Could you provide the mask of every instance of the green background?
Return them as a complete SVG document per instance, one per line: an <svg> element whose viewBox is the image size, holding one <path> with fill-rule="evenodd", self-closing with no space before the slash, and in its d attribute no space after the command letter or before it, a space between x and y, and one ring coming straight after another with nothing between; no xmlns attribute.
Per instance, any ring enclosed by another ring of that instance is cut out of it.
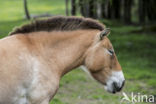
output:
<svg viewBox="0 0 156 104"><path fill-rule="evenodd" d="M104 23L106 26L111 28L111 33L109 37L113 45L119 60L124 72L126 80L126 84L123 90L126 94L130 95L132 91L136 94L139 93L149 95L156 95L156 41L156 37L155 33L149 32L148 33L134 32L140 29L142 27L132 25L126 26L116 21L111 21L104 19L99 20ZM63 77L60 83L60 88L58 92L51 103L52 104L119 104L122 97L122 93L115 94L115 95L107 93L104 89L102 85L93 80L84 72L79 68L67 74ZM24 19L23 0L0 0L0 38L7 36L10 31L17 26L31 22ZM34 15L35 14L49 13L55 15L65 15L65 0L28 0L28 4L30 13ZM147 103L135 103L138 104L149 104Z"/></svg>

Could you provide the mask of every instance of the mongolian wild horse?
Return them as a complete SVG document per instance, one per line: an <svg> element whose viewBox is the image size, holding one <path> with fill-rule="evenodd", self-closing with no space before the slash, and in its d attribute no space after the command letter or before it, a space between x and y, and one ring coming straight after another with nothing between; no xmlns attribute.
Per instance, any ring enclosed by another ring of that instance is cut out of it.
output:
<svg viewBox="0 0 156 104"><path fill-rule="evenodd" d="M124 78L121 67L114 52L113 47L107 36L109 34L110 30L100 23L95 20L90 19L86 18L72 17L66 17L60 16L42 20L38 20L30 24L27 24L14 30L10 35L0 40L0 100L0 104L48 104L53 97L56 93L59 87L59 82L62 76L73 69L79 66L83 65L97 81L103 84L108 92L115 93L121 90L124 84Z"/></svg>

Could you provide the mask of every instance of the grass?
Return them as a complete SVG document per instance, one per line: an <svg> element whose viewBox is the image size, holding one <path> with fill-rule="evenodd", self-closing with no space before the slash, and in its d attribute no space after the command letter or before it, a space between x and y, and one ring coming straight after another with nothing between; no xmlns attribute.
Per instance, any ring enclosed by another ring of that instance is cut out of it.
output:
<svg viewBox="0 0 156 104"><path fill-rule="evenodd" d="M138 30L142 27L136 26L125 26L116 21L100 20L104 23L109 27L110 27L112 31L109 37L113 45L121 65L125 74L126 79L126 83L125 87L123 91L130 95L131 92L145 94L151 95L150 94L156 95L156 63L155 65L156 59L156 36L151 33L133 33ZM123 96L119 93L115 95L110 94L104 91L103 86L99 84L95 81L91 79L88 75L78 68L69 73L63 77L60 83L60 88L58 92L51 103L52 104L109 104L120 104L120 101ZM0 38L5 36L15 27L30 22L26 20L25 21L22 4L22 0L12 0L14 1L6 0L0 0L0 5L1 3L0 10ZM65 9L64 0L28 0L29 5L29 9L31 14L50 13L54 15L65 15ZM147 103L136 103L139 104L149 104Z"/></svg>

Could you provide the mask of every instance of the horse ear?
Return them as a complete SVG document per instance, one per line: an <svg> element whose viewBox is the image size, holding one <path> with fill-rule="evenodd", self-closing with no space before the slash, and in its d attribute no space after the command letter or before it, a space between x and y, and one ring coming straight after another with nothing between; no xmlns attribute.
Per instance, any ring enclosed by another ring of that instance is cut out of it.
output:
<svg viewBox="0 0 156 104"><path fill-rule="evenodd" d="M108 36L110 32L110 28L105 28L102 32L101 30L100 36L100 40L102 40L104 36Z"/></svg>

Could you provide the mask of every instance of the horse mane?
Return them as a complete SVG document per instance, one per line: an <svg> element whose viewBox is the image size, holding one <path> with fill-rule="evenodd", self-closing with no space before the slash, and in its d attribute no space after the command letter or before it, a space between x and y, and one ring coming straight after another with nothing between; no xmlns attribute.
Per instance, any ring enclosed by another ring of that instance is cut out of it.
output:
<svg viewBox="0 0 156 104"><path fill-rule="evenodd" d="M26 24L20 27L16 28L11 32L10 33L9 35L14 35L20 33L25 34L23 33L28 33L42 31L69 31L81 29L83 30L86 29L97 29L101 31L105 28L105 26L97 21L89 18L77 17L73 17L59 16L55 16L57 17L53 17L46 19L37 20L29 24Z"/></svg>

